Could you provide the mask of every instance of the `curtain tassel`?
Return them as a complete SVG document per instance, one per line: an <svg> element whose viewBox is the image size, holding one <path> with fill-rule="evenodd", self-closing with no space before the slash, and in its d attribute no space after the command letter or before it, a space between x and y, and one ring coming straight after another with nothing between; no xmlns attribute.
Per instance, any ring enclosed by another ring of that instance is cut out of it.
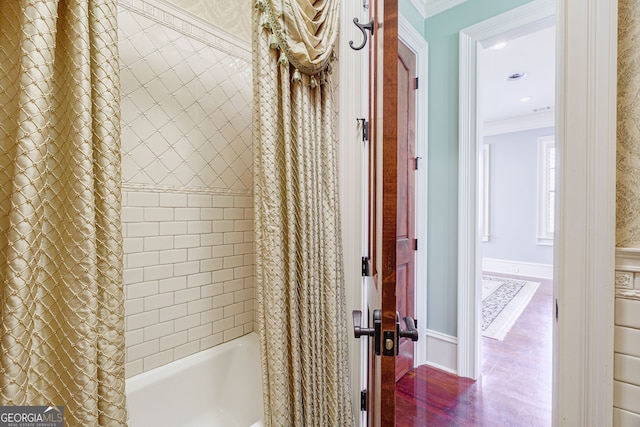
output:
<svg viewBox="0 0 640 427"><path fill-rule="evenodd" d="M270 30L272 29L272 27L267 14L263 14L261 18L261 22L260 24L263 29Z"/></svg>
<svg viewBox="0 0 640 427"><path fill-rule="evenodd" d="M269 47L272 49L278 49L279 47L279 45L277 37L275 34L271 34L269 37Z"/></svg>
<svg viewBox="0 0 640 427"><path fill-rule="evenodd" d="M317 81L315 76L311 76L310 79L309 85L311 89L315 89L318 85Z"/></svg>
<svg viewBox="0 0 640 427"><path fill-rule="evenodd" d="M331 52L330 58L327 65L326 70L328 74L331 74L333 70L333 68L332 63L338 60L337 54L335 52L335 50Z"/></svg>
<svg viewBox="0 0 640 427"><path fill-rule="evenodd" d="M319 76L320 77L319 82L320 85L324 85L324 84L328 83L328 74L330 71L326 70L328 71L322 71Z"/></svg>
<svg viewBox="0 0 640 427"><path fill-rule="evenodd" d="M289 62L284 52L282 52L278 60L278 65L280 66L284 66L288 65Z"/></svg>
<svg viewBox="0 0 640 427"><path fill-rule="evenodd" d="M301 74L298 69L295 69L292 79L292 82L298 83L302 82L302 78Z"/></svg>

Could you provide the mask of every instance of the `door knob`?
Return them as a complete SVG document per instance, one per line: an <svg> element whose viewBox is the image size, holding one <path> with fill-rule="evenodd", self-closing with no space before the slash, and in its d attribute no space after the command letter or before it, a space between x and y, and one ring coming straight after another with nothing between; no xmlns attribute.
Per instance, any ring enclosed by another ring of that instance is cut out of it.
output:
<svg viewBox="0 0 640 427"><path fill-rule="evenodd" d="M374 328L361 328L362 312L359 310L355 310L352 312L353 318L354 330L354 334L355 338L359 338L364 335L365 336L374 336L375 330Z"/></svg>
<svg viewBox="0 0 640 427"><path fill-rule="evenodd" d="M413 341L418 341L419 336L418 335L418 331L415 324L415 320L410 317L404 317L404 321L408 329L399 331L399 336L402 338L409 338Z"/></svg>
<svg viewBox="0 0 640 427"><path fill-rule="evenodd" d="M373 337L373 341L374 351L376 355L380 355L381 351L381 309L377 309L373 311L373 320L374 328L364 328L361 326L362 318L362 312L359 310L352 311L354 327L354 334L355 338L359 338L363 336L369 337Z"/></svg>

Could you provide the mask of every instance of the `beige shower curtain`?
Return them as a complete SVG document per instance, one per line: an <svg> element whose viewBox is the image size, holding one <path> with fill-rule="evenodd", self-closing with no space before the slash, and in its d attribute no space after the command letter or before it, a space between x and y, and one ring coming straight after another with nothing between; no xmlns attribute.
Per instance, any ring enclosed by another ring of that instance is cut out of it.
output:
<svg viewBox="0 0 640 427"><path fill-rule="evenodd" d="M338 195L334 100L330 72L334 45L337 37L339 0L257 0L254 16L254 80L256 252L256 272L258 292L257 321L261 339L266 426L345 427L354 423L351 411L344 287Z"/></svg>
<svg viewBox="0 0 640 427"><path fill-rule="evenodd" d="M116 23L116 0L2 0L0 4L0 272L2 281L0 308L2 327L0 363L0 406L64 405L66 426L125 425L122 248L120 224L120 162L119 75Z"/></svg>

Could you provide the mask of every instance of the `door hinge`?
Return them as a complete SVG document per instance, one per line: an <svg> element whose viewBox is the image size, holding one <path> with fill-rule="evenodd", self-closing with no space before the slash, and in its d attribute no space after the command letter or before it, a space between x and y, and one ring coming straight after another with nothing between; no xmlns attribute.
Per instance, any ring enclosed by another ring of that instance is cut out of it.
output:
<svg viewBox="0 0 640 427"><path fill-rule="evenodd" d="M368 394L366 389L365 389L361 391L360 398L360 410L363 411L367 411L367 394Z"/></svg>
<svg viewBox="0 0 640 427"><path fill-rule="evenodd" d="M361 123L362 141L363 142L364 142L368 141L369 135L369 122L364 118L358 118L357 121Z"/></svg>
<svg viewBox="0 0 640 427"><path fill-rule="evenodd" d="M555 318L557 322L559 315L559 313L558 300L556 298L555 303Z"/></svg>
<svg viewBox="0 0 640 427"><path fill-rule="evenodd" d="M418 239L414 239L413 244L414 244L414 248L413 248L416 252L418 249Z"/></svg>
<svg viewBox="0 0 640 427"><path fill-rule="evenodd" d="M362 276L365 277L370 275L369 268L369 258L367 257L362 257L362 261L361 268Z"/></svg>
<svg viewBox="0 0 640 427"><path fill-rule="evenodd" d="M417 90L419 87L419 78L417 77L415 77L414 82L414 90Z"/></svg>
<svg viewBox="0 0 640 427"><path fill-rule="evenodd" d="M418 170L419 166L419 160L422 158L418 156L414 158L414 170Z"/></svg>

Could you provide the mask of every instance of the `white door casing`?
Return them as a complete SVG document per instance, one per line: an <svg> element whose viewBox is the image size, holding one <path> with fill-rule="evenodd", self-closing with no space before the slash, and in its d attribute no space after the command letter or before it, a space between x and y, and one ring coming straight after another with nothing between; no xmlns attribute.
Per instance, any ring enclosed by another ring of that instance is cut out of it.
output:
<svg viewBox="0 0 640 427"><path fill-rule="evenodd" d="M554 248L554 298L558 320L554 327L553 384L553 426L611 426L613 421L613 354L614 308L616 96L617 46L617 0L558 0L556 4L547 0L536 0L521 7L529 13L538 13L555 8L557 38L556 67L556 134L558 169L557 221ZM488 37L487 33L467 31L460 32L460 113L459 276L458 337L459 375L475 378L479 373L477 322L479 318L475 288L478 260L476 218L476 180L478 128L475 74L477 41Z"/></svg>
<svg viewBox="0 0 640 427"><path fill-rule="evenodd" d="M352 310L363 310L363 278L361 274L361 262L364 236L363 229L363 185L366 181L362 176L367 173L364 169L362 134L356 118L367 117L367 77L368 61L367 48L356 52L350 48L349 41L360 44L362 36L360 31L353 23L353 18L358 17L360 22L368 22L368 11L363 8L362 2L352 1L343 1L340 5L340 35L338 52L339 56L337 73L338 91L338 107L339 165L342 218L342 228L347 320L347 331L353 338ZM352 389L352 407L357 426L366 425L366 419L360 411L360 390L366 388L366 365L362 364L361 354L365 353L366 341L351 338L349 347L350 369Z"/></svg>
<svg viewBox="0 0 640 427"><path fill-rule="evenodd" d="M554 425L589 425L608 426L612 424L614 235L615 231L615 148L617 0L559 0L555 7L558 38L557 67L556 138L559 148L559 203L562 213L558 218L555 246L555 281L560 321L554 333ZM360 63L362 56L346 54L349 40L359 41L359 32L351 21L354 16L361 16L362 6L356 2L342 2L339 74L340 78L340 117L341 183L359 181L360 146L356 144L359 134L354 122L354 117L362 117L362 106L353 91L366 76ZM356 184L342 189L343 229L346 263L360 258L360 246L359 228L361 222L358 190ZM356 274L345 266L347 277L347 310L358 309L361 303L360 286L350 286ZM358 373L360 368L359 341L353 341L351 371L355 399L359 392ZM476 119L471 111L461 112L461 121L466 114L468 122ZM468 354L470 344L466 342L466 352L459 352L459 357ZM468 89L461 80L461 92ZM349 242L355 242L356 248L351 248ZM461 373L464 362L460 359Z"/></svg>
<svg viewBox="0 0 640 427"><path fill-rule="evenodd" d="M481 302L479 286L481 274L481 264L479 242L481 233L478 229L478 180L479 150L482 140L482 125L479 119L480 94L477 86L478 76L478 54L482 43L489 41L500 35L517 32L524 27L542 27L552 25L555 13L555 2L551 0L536 0L462 30L459 35L460 54L459 146L458 263L458 376L476 379L480 376L480 330Z"/></svg>

